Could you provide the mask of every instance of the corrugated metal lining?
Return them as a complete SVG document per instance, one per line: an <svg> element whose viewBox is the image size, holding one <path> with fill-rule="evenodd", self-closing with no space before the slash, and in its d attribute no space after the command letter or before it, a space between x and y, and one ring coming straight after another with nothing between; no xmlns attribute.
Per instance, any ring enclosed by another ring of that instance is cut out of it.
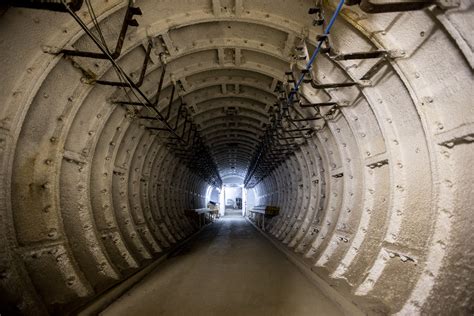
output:
<svg viewBox="0 0 474 316"><path fill-rule="evenodd" d="M473 6L468 0L445 6L431 6L419 11L368 14L356 6L345 6L330 33L330 51L322 52L313 67L313 85L304 82L298 92L303 105L332 102L339 105L336 109L294 106L302 117L321 115L322 119L304 123L315 132L298 144L299 148L256 185L258 204L279 205L280 215L267 222L266 231L340 293L368 314L472 314L474 251L472 244L473 174L471 170L473 152L472 55L465 47L472 47L472 39L458 35L472 33L472 23L457 23L460 15L472 22ZM207 183L167 149L165 133L149 129L154 124L140 117L151 113L113 102L127 97L122 88L95 84L93 79L117 80L116 74L106 60L56 55L57 50L75 48L94 52L96 48L68 14L11 7L0 19L1 82L0 101L0 295L4 309L35 315L64 313L94 299L99 294L144 267L197 229L184 215L184 209L204 207ZM311 53L323 28L313 24L313 16L307 14L314 1L255 0L249 1L166 1L144 0L136 3L144 15L136 17L139 27L129 27L118 62L134 81L138 79L149 40L154 44L141 90L153 101L165 56L167 68L158 109L165 114L169 104L176 110L182 98L203 137L222 179L233 175L245 177L274 110L279 88L287 82L291 62L296 69L304 64L299 48L304 42ZM92 4L105 39L111 48L116 42L128 3L116 0ZM349 59L347 53L385 51L383 59ZM323 1L326 19L331 15L337 1ZM179 84L179 98L169 103L171 84ZM78 14L91 28L92 24L85 5ZM357 82L352 86L319 86L345 82ZM235 116L217 109L235 107Z"/></svg>

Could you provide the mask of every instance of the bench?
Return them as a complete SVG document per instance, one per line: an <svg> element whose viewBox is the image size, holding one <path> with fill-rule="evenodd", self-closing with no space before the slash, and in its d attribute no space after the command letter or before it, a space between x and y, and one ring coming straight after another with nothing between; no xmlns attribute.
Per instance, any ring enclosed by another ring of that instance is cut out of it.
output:
<svg viewBox="0 0 474 316"><path fill-rule="evenodd" d="M219 208L219 204L215 203L217 202L210 201L207 206L207 208L211 209L214 219L219 218L220 218Z"/></svg>
<svg viewBox="0 0 474 316"><path fill-rule="evenodd" d="M185 209L184 213L187 217L191 218L198 224L199 228L199 230L203 226L214 221L214 220L217 216L218 210L214 210L209 208L200 208L198 209Z"/></svg>
<svg viewBox="0 0 474 316"><path fill-rule="evenodd" d="M256 206L252 209L249 212L249 219L253 220L257 226L258 227L260 227L264 232L265 230L265 218L268 217L273 217L279 215L279 212L280 208L276 206L260 205L261 206Z"/></svg>

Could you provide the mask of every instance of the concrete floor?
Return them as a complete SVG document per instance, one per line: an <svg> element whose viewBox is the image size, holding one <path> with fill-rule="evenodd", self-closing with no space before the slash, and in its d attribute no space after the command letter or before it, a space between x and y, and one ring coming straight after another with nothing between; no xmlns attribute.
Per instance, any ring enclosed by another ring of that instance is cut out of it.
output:
<svg viewBox="0 0 474 316"><path fill-rule="evenodd" d="M290 261L241 216L226 216L204 229L194 240L186 245L138 284L105 310L101 315L229 315L342 315L338 308L304 277Z"/></svg>
<svg viewBox="0 0 474 316"><path fill-rule="evenodd" d="M242 209L225 209L225 215L228 216L237 216L242 215Z"/></svg>

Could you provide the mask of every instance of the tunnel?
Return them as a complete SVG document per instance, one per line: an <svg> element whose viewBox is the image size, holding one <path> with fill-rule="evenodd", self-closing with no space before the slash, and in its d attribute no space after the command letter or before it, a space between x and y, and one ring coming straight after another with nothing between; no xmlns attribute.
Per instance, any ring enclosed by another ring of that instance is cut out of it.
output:
<svg viewBox="0 0 474 316"><path fill-rule="evenodd" d="M188 243L226 225L242 225L251 235L241 242L267 244L280 254L267 259L268 267L288 261L346 315L472 315L474 311L474 168L473 52L474 12L471 0L193 0L63 0L57 1L19 0L0 3L0 310L2 315L76 315L88 309L94 315L117 300L128 289L164 264L179 267L172 254ZM206 208L211 196L222 196L229 185L241 188L244 194L242 217L223 215L223 198L216 198L221 217L204 226L186 211ZM278 216L263 216L264 225L251 216L253 208L258 206L279 208ZM236 265L246 265L266 255L267 251L248 258L236 258ZM281 293L293 293L282 280ZM211 273L209 282L226 284L225 277L214 281ZM271 278L290 278L284 272ZM245 315L231 309L227 315ZM160 288L159 277L152 287ZM205 245L195 251L204 254ZM312 315L325 315L313 309Z"/></svg>

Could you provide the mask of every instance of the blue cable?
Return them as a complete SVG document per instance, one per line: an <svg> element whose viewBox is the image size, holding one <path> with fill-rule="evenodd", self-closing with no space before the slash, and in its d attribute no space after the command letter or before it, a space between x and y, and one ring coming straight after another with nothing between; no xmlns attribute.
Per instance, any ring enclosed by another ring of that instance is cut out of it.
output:
<svg viewBox="0 0 474 316"><path fill-rule="evenodd" d="M331 29L333 25L343 6L345 0L340 0L336 9L330 20L329 24L327 26L323 35L328 36ZM305 70L308 71L312 68L312 65L314 62L321 49L324 40L320 40L318 45L317 47L306 66ZM292 104L294 93L295 95L299 88L304 78L305 74L304 72L299 79L295 87L294 91L289 94L288 102L290 106L291 103Z"/></svg>

